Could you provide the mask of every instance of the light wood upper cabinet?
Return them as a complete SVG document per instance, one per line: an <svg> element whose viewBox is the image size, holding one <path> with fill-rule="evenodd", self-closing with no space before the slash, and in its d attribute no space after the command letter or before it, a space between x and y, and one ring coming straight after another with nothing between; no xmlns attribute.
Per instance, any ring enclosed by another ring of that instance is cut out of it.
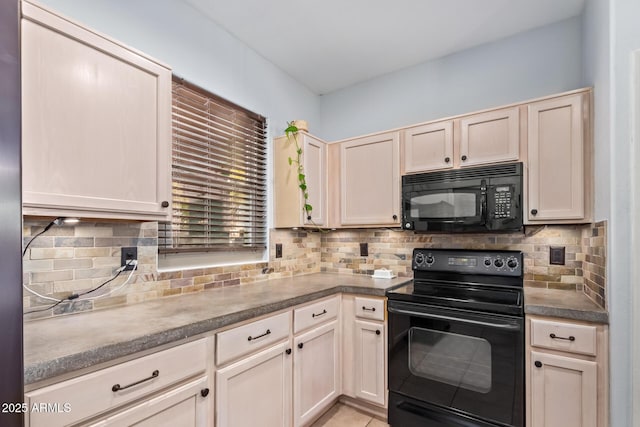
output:
<svg viewBox="0 0 640 427"><path fill-rule="evenodd" d="M170 172L171 118L171 70L147 57L48 10L27 2L22 2L23 19L21 23L23 200L25 214L40 215L72 215L84 217L160 220L166 219L170 212L171 191Z"/></svg>
<svg viewBox="0 0 640 427"><path fill-rule="evenodd" d="M519 109L518 106L504 109L489 111L484 113L474 114L460 119L460 143L459 162L460 167L472 166L509 161L516 161L520 158L519 121Z"/></svg>
<svg viewBox="0 0 640 427"><path fill-rule="evenodd" d="M313 207L309 216L304 210L304 198L299 186L297 164L289 165L288 158L296 159L296 148L294 140L283 136L275 139L274 146L274 189L275 213L274 224L275 228L313 226L327 226L327 146L323 141L304 132L298 132L296 137L299 145L302 150L302 160L309 198L307 202Z"/></svg>
<svg viewBox="0 0 640 427"><path fill-rule="evenodd" d="M402 171L404 174L452 168L453 166L454 147L453 130L453 121L449 120L410 128L403 131L402 156Z"/></svg>
<svg viewBox="0 0 640 427"><path fill-rule="evenodd" d="M406 174L423 172L520 160L520 133L519 106L473 114L454 119L428 123L402 130L402 173Z"/></svg>
<svg viewBox="0 0 640 427"><path fill-rule="evenodd" d="M572 95L539 101L528 105L528 195L525 206L527 212L525 216L529 223L578 222L587 222L591 220L590 195L591 190L590 173L590 154L588 129L588 93L577 93Z"/></svg>
<svg viewBox="0 0 640 427"><path fill-rule="evenodd" d="M354 139L339 143L340 171L340 216L339 225L346 226L398 226L400 219L400 195L399 132L391 132Z"/></svg>

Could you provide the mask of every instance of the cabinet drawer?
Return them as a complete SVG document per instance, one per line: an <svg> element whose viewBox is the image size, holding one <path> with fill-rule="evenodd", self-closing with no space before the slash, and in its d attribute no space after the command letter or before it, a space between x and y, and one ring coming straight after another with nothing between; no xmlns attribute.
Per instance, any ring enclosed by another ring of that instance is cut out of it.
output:
<svg viewBox="0 0 640 427"><path fill-rule="evenodd" d="M56 411L47 410L40 412L33 411L29 415L28 425L53 427L65 425L85 419L147 395L182 380L192 377L205 371L207 346L204 339L153 354L73 379L27 393L26 400L29 406L49 404L60 409Z"/></svg>
<svg viewBox="0 0 640 427"><path fill-rule="evenodd" d="M335 318L337 317L339 308L339 296L336 296L329 299L322 300L301 308L295 309L294 314L294 334L310 327Z"/></svg>
<svg viewBox="0 0 640 427"><path fill-rule="evenodd" d="M582 325L560 322L531 319L531 345L533 346L554 349L568 352L596 356L596 327L592 326Z"/></svg>
<svg viewBox="0 0 640 427"><path fill-rule="evenodd" d="M286 312L281 314L273 316L225 331L217 334L217 342L216 361L217 365L221 365L238 357L244 355L249 354L288 337L290 330L290 312Z"/></svg>
<svg viewBox="0 0 640 427"><path fill-rule="evenodd" d="M355 316L362 318L379 320L384 321L384 300L382 299L359 297L355 297Z"/></svg>

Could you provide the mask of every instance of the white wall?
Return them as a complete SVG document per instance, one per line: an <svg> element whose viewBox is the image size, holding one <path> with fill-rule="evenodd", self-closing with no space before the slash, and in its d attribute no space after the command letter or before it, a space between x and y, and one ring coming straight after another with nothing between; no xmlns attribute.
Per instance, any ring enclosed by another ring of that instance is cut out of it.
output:
<svg viewBox="0 0 640 427"><path fill-rule="evenodd" d="M593 114L594 124L594 175L597 179L595 181L595 211L594 215L596 220L606 219L610 218L611 191L610 166L611 157L610 136L610 102L611 92L610 59L611 51L610 47L609 0L586 0L583 16L583 86L592 86L594 90L594 109Z"/></svg>
<svg viewBox="0 0 640 427"><path fill-rule="evenodd" d="M44 4L57 11L119 41L143 52L171 66L175 74L228 100L267 117L270 137L283 134L288 121L304 118L310 122L311 130L320 120L318 97L308 89L187 4L176 0L130 0L126 1L104 0L41 0ZM245 252L194 254L175 254L160 256L159 269L163 271L186 268L254 262L267 259L268 251L260 252ZM268 181L268 196L271 200L272 179L270 174ZM271 155L269 151L267 168L271 172ZM271 213L267 224L272 225Z"/></svg>
<svg viewBox="0 0 640 427"><path fill-rule="evenodd" d="M638 367L638 361L632 359L632 338L637 338L638 328L632 321L639 315L632 312L632 301L634 290L639 285L633 282L632 271L632 264L638 262L637 255L632 252L631 233L638 224L640 217L631 210L634 196L640 189L635 188L633 181L633 170L638 167L633 162L632 113L632 52L640 48L640 26L637 21L640 16L640 2L625 0L611 0L610 20L612 41L611 72L611 167L611 229L609 258L610 262L609 277L610 296L611 356L611 377L612 427L640 425L640 419L632 420L633 403L637 404L640 390L636 390L636 395L632 396L631 377L633 363Z"/></svg>
<svg viewBox="0 0 640 427"><path fill-rule="evenodd" d="M576 17L527 32L405 69L321 96L321 112L322 128L319 136L329 140L334 140L492 107L582 87L581 48L581 19Z"/></svg>
<svg viewBox="0 0 640 427"><path fill-rule="evenodd" d="M40 0L45 4L56 10L153 57L171 66L176 74L216 94L268 118L272 135L282 134L287 121L302 118L306 119L312 124L319 122L319 102L315 94L217 25L186 4L176 0L131 0L125 1L103 0Z"/></svg>

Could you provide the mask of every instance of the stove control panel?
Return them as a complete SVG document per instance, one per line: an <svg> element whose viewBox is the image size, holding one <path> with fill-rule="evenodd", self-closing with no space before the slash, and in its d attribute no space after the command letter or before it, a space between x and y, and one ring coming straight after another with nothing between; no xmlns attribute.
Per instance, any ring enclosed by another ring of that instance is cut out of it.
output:
<svg viewBox="0 0 640 427"><path fill-rule="evenodd" d="M416 248L413 253L412 270L420 271L448 272L462 274L477 274L522 277L523 265L523 254L519 251L498 251L476 250L438 249Z"/></svg>

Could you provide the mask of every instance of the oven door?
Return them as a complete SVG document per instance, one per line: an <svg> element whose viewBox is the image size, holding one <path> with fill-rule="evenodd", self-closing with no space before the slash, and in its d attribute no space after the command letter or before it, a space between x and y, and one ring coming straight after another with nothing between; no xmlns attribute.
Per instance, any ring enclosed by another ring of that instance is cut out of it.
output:
<svg viewBox="0 0 640 427"><path fill-rule="evenodd" d="M403 186L402 202L403 216L402 228L420 231L486 231L486 188L478 181L477 183L411 184Z"/></svg>
<svg viewBox="0 0 640 427"><path fill-rule="evenodd" d="M388 300L389 322L389 392L397 398L390 399L389 416L390 424L396 426L421 425L406 421L418 417L424 420L451 417L450 425L486 425L524 426L524 339L523 318L475 312ZM477 423L465 424L460 420L477 419ZM430 415L418 416L420 412Z"/></svg>

